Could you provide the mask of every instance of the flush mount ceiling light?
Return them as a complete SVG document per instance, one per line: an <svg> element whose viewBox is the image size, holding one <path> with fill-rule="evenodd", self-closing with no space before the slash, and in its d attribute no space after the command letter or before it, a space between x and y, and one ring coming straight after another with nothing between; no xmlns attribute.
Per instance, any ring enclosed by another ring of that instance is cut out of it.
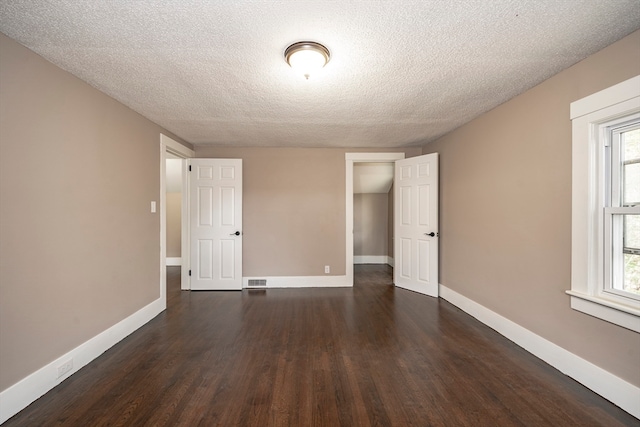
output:
<svg viewBox="0 0 640 427"><path fill-rule="evenodd" d="M284 54L286 62L295 70L304 75L306 79L314 72L324 67L329 62L330 56L329 50L324 46L316 42L308 41L303 41L292 44L285 50Z"/></svg>

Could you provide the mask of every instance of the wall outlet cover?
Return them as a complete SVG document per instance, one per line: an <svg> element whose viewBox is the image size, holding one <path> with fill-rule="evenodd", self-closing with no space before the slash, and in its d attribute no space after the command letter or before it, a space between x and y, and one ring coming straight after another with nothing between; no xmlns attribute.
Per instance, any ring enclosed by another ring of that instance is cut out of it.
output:
<svg viewBox="0 0 640 427"><path fill-rule="evenodd" d="M73 369L73 359L69 359L69 360L65 362L61 365L58 368L58 374L57 378L59 378L63 376L69 372Z"/></svg>

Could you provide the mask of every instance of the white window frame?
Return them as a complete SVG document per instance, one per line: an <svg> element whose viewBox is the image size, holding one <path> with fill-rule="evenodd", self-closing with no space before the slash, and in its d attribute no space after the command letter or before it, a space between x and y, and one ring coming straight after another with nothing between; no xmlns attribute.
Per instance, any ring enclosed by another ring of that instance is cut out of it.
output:
<svg viewBox="0 0 640 427"><path fill-rule="evenodd" d="M605 209L607 202L605 146L609 128L613 125L627 121L640 112L640 75L572 103L570 113L572 124L572 243L571 290L567 291L571 298L571 308L640 333L640 300L622 295L607 288L605 280L605 268L607 253L605 242ZM640 207L635 207L624 213L640 213Z"/></svg>

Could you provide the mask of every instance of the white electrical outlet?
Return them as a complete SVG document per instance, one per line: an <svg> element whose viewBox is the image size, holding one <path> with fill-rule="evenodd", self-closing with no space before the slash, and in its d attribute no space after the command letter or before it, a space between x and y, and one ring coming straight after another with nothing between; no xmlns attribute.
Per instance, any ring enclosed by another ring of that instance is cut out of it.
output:
<svg viewBox="0 0 640 427"><path fill-rule="evenodd" d="M330 266L326 265L324 268L324 270L325 274L329 274L330 272Z"/></svg>
<svg viewBox="0 0 640 427"><path fill-rule="evenodd" d="M63 376L69 372L73 369L73 359L69 359L69 360L65 362L61 365L58 368L58 374L57 378L59 378Z"/></svg>

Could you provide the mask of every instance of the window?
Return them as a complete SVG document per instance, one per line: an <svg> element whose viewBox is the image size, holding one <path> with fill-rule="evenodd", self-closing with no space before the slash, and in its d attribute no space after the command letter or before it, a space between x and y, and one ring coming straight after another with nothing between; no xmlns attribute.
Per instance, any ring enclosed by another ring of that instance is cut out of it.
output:
<svg viewBox="0 0 640 427"><path fill-rule="evenodd" d="M605 265L604 291L629 298L640 299L640 213L636 207L640 207L640 118L617 126L606 126L604 141L605 177L605 187L606 195L604 211L604 261Z"/></svg>
<svg viewBox="0 0 640 427"><path fill-rule="evenodd" d="M571 307L575 309L635 331L640 333L640 75L571 104L572 131L572 277L571 290L566 292L571 296Z"/></svg>

